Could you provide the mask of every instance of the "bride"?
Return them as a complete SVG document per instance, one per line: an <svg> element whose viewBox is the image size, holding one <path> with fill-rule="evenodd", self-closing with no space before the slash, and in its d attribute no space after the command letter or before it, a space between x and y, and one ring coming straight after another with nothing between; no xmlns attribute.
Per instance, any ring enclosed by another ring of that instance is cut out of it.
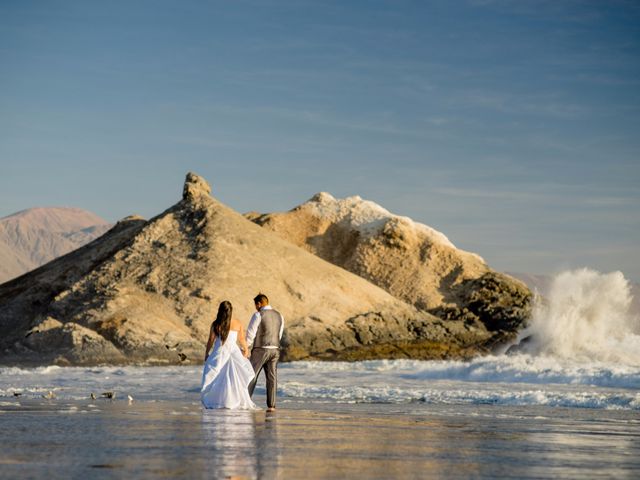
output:
<svg viewBox="0 0 640 480"><path fill-rule="evenodd" d="M242 324L237 320L232 318L232 304L228 301L223 301L219 306L217 317L211 326L205 354L205 361L202 379L201 392L201 400L205 408L256 409L256 405L252 401L248 391L248 385L254 377L255 373L249 360L249 352L245 340ZM239 340L242 350L237 346ZM213 344L213 351L208 354Z"/></svg>

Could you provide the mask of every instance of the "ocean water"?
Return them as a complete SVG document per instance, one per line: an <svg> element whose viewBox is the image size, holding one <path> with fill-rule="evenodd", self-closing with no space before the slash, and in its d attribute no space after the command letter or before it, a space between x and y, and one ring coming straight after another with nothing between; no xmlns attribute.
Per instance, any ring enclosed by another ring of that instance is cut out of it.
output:
<svg viewBox="0 0 640 480"><path fill-rule="evenodd" d="M551 358L517 355L497 357L485 357L468 362L448 361L381 360L350 363L344 362L298 362L279 364L279 396L282 401L307 400L317 402L352 404L494 405L499 406L543 406L634 411L640 413L640 367L600 364L580 365L562 364ZM103 392L114 391L118 400L126 400L129 395L136 401L165 401L198 400L201 372L201 366L181 367L65 367L49 366L30 369L0 368L0 405L15 404L29 399L38 400L52 391L57 400L88 400L92 392L99 398Z"/></svg>
<svg viewBox="0 0 640 480"><path fill-rule="evenodd" d="M630 296L623 275L580 270L559 275L547 299L538 303L525 349L516 354L488 356L470 361L434 361L296 362L279 365L278 411L273 415L263 412L206 411L199 406L200 366L168 367L78 367L0 368L0 477L39 477L46 473L54 478L193 477L290 478L638 478L640 471L640 348L637 318L628 311ZM264 385L258 384L256 402L264 407ZM102 392L115 392L115 399L101 398Z"/></svg>

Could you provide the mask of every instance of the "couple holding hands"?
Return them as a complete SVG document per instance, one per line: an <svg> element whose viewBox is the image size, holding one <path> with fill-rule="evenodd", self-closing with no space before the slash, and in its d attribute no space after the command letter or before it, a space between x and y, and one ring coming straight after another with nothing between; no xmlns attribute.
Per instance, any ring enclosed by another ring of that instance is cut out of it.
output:
<svg viewBox="0 0 640 480"><path fill-rule="evenodd" d="M265 369L268 411L275 411L277 383L277 364L279 357L280 342L284 329L284 320L282 315L270 306L267 296L260 293L254 299L256 311L251 319L245 336L242 324L236 319L232 318L232 304L228 301L224 301L220 304L216 318L211 326L206 348L201 388L201 401L206 408L252 409L258 408L251 399L260 372Z"/></svg>

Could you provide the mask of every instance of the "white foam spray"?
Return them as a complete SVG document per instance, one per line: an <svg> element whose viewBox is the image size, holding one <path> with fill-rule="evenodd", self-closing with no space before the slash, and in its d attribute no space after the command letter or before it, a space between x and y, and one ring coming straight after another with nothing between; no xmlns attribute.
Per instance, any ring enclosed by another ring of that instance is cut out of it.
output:
<svg viewBox="0 0 640 480"><path fill-rule="evenodd" d="M611 362L640 367L640 318L630 313L631 298L630 285L621 272L604 274L585 268L560 273L553 281L547 297L536 301L530 328L524 333L532 336L526 350L531 354L548 356L580 362Z"/></svg>

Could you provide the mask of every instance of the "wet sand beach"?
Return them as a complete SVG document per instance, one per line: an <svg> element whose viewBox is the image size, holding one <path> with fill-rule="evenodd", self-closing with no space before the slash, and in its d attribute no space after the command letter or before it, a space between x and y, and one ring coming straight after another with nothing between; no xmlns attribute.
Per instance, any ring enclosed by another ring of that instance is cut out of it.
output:
<svg viewBox="0 0 640 480"><path fill-rule="evenodd" d="M10 400L5 396L0 404L0 478L10 478L266 478L633 478L640 466L640 422L635 411L602 411L548 407L512 407L488 405L352 404L284 399L277 412L253 411L203 410L198 402L105 400L50 400L31 398ZM264 403L264 397L257 396L257 403Z"/></svg>

